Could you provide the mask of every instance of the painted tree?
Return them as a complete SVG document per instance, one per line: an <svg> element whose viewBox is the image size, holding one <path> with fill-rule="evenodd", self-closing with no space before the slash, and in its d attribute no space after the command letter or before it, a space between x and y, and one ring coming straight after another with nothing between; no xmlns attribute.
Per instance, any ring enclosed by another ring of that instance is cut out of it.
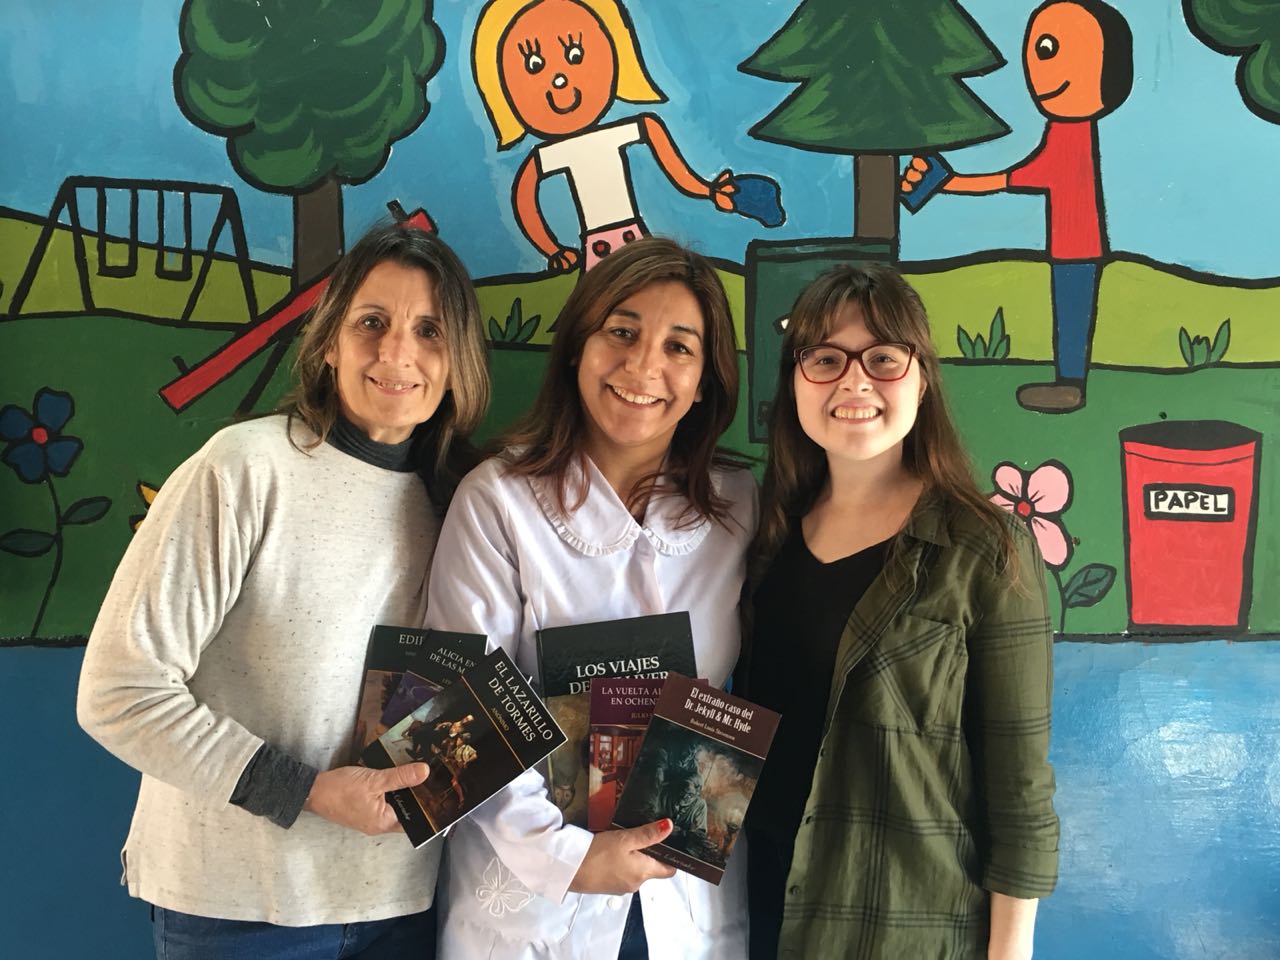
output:
<svg viewBox="0 0 1280 960"><path fill-rule="evenodd" d="M1265 121L1280 124L1280 4L1260 2L1256 0L1183 0L1184 13L1191 32L1214 52L1241 58L1236 73L1237 86L1247 108Z"/></svg>
<svg viewBox="0 0 1280 960"><path fill-rule="evenodd" d="M809 150L855 156L855 231L860 238L895 239L897 234L896 200L899 175L897 156L959 147L1003 136L1010 128L963 83L1005 65L1000 53L956 0L915 0L911 3L887 3L882 0L802 0L785 25L738 68L745 73L781 82L798 83L799 87L749 131L755 138Z"/></svg>
<svg viewBox="0 0 1280 960"><path fill-rule="evenodd" d="M437 71L443 56L444 42L431 16L431 0L185 0L180 21L182 52L174 71L175 97L185 116L196 126L227 139L228 156L238 174L257 189L293 196L294 278L300 288L320 276L337 260L343 250L341 185L366 183L384 167L393 143L411 133L427 116L426 81Z"/></svg>

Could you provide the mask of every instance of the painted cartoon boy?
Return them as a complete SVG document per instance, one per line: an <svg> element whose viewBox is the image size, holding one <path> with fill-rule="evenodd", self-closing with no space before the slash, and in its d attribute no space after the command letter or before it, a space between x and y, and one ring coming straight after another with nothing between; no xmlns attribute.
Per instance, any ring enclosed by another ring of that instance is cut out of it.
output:
<svg viewBox="0 0 1280 960"><path fill-rule="evenodd" d="M1042 144L1027 158L1004 172L976 175L954 175L941 186L943 193L982 194L1003 191L1046 195L1047 242L1051 271L1055 381L1020 386L1016 397L1023 408L1049 413L1066 413L1084 406L1087 370L1096 316L1100 269L1109 252L1100 174L1097 121L1119 107L1130 94L1133 76L1132 33L1123 15L1101 0L1049 0L1031 14L1024 42L1023 61L1027 84L1037 107L1048 120ZM928 167L926 159L915 157L903 175L902 190L909 193Z"/></svg>

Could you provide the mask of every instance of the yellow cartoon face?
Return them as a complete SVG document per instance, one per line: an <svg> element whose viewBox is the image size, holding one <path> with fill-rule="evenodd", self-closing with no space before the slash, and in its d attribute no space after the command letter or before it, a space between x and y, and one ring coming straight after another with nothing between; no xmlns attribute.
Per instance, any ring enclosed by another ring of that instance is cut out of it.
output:
<svg viewBox="0 0 1280 960"><path fill-rule="evenodd" d="M1073 1L1048 4L1036 13L1029 24L1024 47L1024 64L1028 85L1039 109L1048 117L1084 120L1101 114L1104 109L1102 86L1104 35L1102 27L1093 14Z"/></svg>
<svg viewBox="0 0 1280 960"><path fill-rule="evenodd" d="M502 85L511 107L524 126L542 136L565 136L588 128L603 116L615 98L617 79L617 59L612 40L593 12L574 0L539 0L516 16L503 36L499 48L499 67Z"/></svg>

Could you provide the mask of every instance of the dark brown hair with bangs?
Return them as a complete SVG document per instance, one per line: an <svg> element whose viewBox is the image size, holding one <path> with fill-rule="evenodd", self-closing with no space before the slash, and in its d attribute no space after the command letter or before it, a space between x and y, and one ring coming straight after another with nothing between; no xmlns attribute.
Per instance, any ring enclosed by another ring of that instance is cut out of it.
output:
<svg viewBox="0 0 1280 960"><path fill-rule="evenodd" d="M557 479L559 508L567 515L581 505L588 490L567 491L571 465L583 463L587 416L578 387L576 366L588 338L601 329L608 316L621 302L650 285L671 282L683 284L696 298L703 316L705 360L701 383L702 397L678 423L662 472L643 477L625 499L629 510L644 504L663 481L690 501L683 523L691 525L705 518L724 523L731 505L715 493L711 478L712 467L744 466L744 461L718 447L718 441L735 417L738 393L737 348L731 314L723 286L709 260L669 239L650 237L632 242L606 257L582 277L561 310L541 389L529 413L500 439L512 473Z"/></svg>
<svg viewBox="0 0 1280 960"><path fill-rule="evenodd" d="M768 459L762 493L761 521L753 553L757 563L768 561L784 543L789 525L810 511L828 476L826 452L804 432L797 415L794 381L795 350L821 342L831 334L839 309L849 301L860 305L870 333L880 341L909 344L927 386L913 426L904 441L903 460L908 470L944 501L977 514L999 542L1004 559L1011 558L1013 545L1004 515L977 488L969 458L960 441L944 397L938 353L933 342L925 308L916 291L891 266L839 266L820 275L801 292L791 312L784 334L777 391L772 408Z"/></svg>

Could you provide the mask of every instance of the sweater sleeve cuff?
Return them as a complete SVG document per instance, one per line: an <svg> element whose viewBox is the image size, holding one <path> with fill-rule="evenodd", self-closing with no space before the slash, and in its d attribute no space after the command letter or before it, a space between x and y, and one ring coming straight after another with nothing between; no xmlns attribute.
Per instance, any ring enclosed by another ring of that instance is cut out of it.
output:
<svg viewBox="0 0 1280 960"><path fill-rule="evenodd" d="M302 810L318 772L315 768L296 760L268 744L264 743L245 767L230 798L230 802L252 814L266 818L286 830L293 825Z"/></svg>

